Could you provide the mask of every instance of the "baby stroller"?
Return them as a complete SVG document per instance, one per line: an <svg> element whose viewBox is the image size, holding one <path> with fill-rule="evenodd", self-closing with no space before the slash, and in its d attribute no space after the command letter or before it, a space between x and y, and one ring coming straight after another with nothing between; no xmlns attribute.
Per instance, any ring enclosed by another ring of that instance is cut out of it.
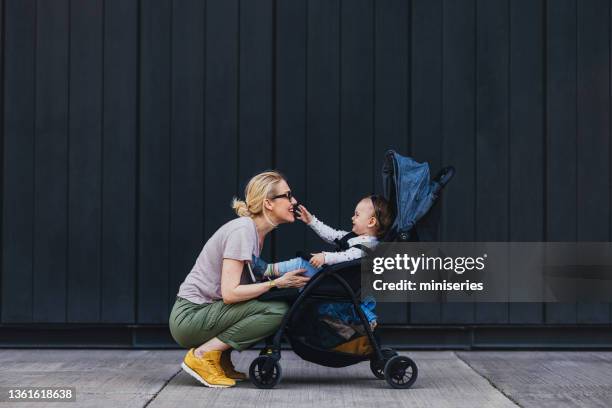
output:
<svg viewBox="0 0 612 408"><path fill-rule="evenodd" d="M407 389L417 380L418 368L414 361L406 356L401 356L391 348L381 347L360 305L361 283L361 259L327 266L312 278L301 292L297 289L274 289L261 296L261 300L285 300L293 303L272 339L268 339L264 348L250 366L249 375L251 382L258 388L274 388L281 380L282 372L280 364L282 337L286 337L295 353L304 360L328 367L343 367L369 360L372 373L379 379L385 379L392 388ZM382 171L384 196L391 204L395 218L394 222L382 242L418 241L420 225L438 198L441 191L454 175L454 167L443 168L434 179L430 180L428 163L418 163L391 150L386 153ZM318 320L320 307L330 303L340 303L352 305L359 324L357 336L366 336L371 351L367 354L356 354L333 350L333 334ZM350 235L337 242L339 249L345 249ZM371 250L366 247L359 248L369 254Z"/></svg>

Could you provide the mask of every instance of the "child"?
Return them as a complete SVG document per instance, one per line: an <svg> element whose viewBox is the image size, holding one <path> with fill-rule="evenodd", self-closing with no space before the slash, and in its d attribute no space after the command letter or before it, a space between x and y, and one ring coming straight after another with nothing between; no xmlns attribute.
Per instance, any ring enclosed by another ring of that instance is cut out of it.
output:
<svg viewBox="0 0 612 408"><path fill-rule="evenodd" d="M313 254L308 262L300 257L272 264L267 264L259 258L253 258L253 266L256 271L269 279L281 276L287 272L302 268L306 269L305 276L312 276L321 270L324 264L331 265L360 258L366 255L363 250L355 246L360 244L373 249L384 236L392 223L393 219L388 203L383 197L375 195L365 197L358 202L352 218L352 232L355 236L347 240L349 248L345 250L336 252L321 252ZM312 228L316 234L325 241L332 244L346 236L350 232L333 229L319 220L300 204L298 218ZM374 327L376 317L372 310L374 306L370 300L368 308L362 303L362 309L369 321Z"/></svg>

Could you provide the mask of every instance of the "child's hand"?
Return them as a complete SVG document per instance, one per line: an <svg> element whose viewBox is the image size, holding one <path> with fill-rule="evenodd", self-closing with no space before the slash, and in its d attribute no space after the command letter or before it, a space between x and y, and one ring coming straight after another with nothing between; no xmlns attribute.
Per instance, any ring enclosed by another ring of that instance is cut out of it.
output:
<svg viewBox="0 0 612 408"><path fill-rule="evenodd" d="M310 254L313 255L309 262L313 266L317 268L322 266L325 262L325 255L322 253L318 253L314 254Z"/></svg>
<svg viewBox="0 0 612 408"><path fill-rule="evenodd" d="M378 321L374 320L370 322L370 327L373 332L377 326L377 322Z"/></svg>
<svg viewBox="0 0 612 408"><path fill-rule="evenodd" d="M297 217L299 219L305 223L309 225L312 220L312 214L301 204L298 206L300 213Z"/></svg>

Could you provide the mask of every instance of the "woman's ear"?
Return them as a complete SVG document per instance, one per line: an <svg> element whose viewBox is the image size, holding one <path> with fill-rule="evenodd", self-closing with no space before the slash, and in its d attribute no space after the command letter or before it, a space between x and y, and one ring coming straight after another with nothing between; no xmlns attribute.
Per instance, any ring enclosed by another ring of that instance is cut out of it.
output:
<svg viewBox="0 0 612 408"><path fill-rule="evenodd" d="M263 204L264 208L268 209L266 210L271 210L273 206L272 205L271 200L267 199L264 199Z"/></svg>

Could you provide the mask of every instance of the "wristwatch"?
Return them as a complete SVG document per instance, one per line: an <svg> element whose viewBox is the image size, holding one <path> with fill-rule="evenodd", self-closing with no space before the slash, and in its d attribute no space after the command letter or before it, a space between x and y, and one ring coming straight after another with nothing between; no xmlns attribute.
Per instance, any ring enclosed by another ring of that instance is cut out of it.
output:
<svg viewBox="0 0 612 408"><path fill-rule="evenodd" d="M269 288L276 287L276 285L275 280L269 280L268 282L268 286L271 287Z"/></svg>

